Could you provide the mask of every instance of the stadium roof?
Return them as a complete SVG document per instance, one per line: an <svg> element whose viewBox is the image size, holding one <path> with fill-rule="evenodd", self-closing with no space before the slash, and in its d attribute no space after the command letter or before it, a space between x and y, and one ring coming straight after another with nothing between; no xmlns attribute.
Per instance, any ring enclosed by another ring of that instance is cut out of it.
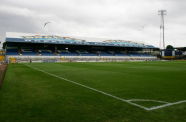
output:
<svg viewBox="0 0 186 122"><path fill-rule="evenodd" d="M186 47L174 47L174 49L176 49L186 51Z"/></svg>
<svg viewBox="0 0 186 122"><path fill-rule="evenodd" d="M86 45L103 46L107 46L124 47L128 47L145 48L157 48L151 45L146 45L142 43L135 42L122 40L105 40L101 42L90 42L85 40L80 37L79 38L69 37L56 35L40 34L23 33L7 32L6 35L6 42L13 42L30 43L39 43L56 44L63 44L80 45Z"/></svg>

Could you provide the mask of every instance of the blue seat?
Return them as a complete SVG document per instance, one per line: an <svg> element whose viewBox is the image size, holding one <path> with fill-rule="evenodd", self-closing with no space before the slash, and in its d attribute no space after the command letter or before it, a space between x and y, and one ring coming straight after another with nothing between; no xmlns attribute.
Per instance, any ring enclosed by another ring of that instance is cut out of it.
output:
<svg viewBox="0 0 186 122"><path fill-rule="evenodd" d="M82 53L78 55L83 56L97 56L97 55L90 53L88 53L84 54L86 53Z"/></svg>
<svg viewBox="0 0 186 122"><path fill-rule="evenodd" d="M78 54L75 54L75 51L63 50L57 50L57 53L61 56L78 56Z"/></svg>
<svg viewBox="0 0 186 122"><path fill-rule="evenodd" d="M96 54L93 54L92 51L80 50L76 50L76 53L81 56L96 56Z"/></svg>
<svg viewBox="0 0 186 122"><path fill-rule="evenodd" d="M129 56L137 57L141 56L141 54L135 53L128 53Z"/></svg>
<svg viewBox="0 0 186 122"><path fill-rule="evenodd" d="M22 56L23 55L30 55L31 56L38 55L36 51L33 49L21 49Z"/></svg>
<svg viewBox="0 0 186 122"><path fill-rule="evenodd" d="M116 56L106 51L96 51L95 53L100 56Z"/></svg>
<svg viewBox="0 0 186 122"><path fill-rule="evenodd" d="M6 55L20 55L18 49L7 49L6 51Z"/></svg>
<svg viewBox="0 0 186 122"><path fill-rule="evenodd" d="M114 53L115 56L127 56L129 55L124 55L126 54L119 52Z"/></svg>
<svg viewBox="0 0 186 122"><path fill-rule="evenodd" d="M42 49L38 49L38 51L41 55L42 56L58 56L55 54L50 50Z"/></svg>
<svg viewBox="0 0 186 122"><path fill-rule="evenodd" d="M142 57L150 57L150 55L146 54L141 54Z"/></svg>

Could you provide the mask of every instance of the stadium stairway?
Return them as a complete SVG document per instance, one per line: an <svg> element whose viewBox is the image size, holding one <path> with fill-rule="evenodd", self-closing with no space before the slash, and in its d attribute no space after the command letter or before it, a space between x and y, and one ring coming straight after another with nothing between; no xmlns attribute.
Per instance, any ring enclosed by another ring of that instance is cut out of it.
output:
<svg viewBox="0 0 186 122"><path fill-rule="evenodd" d="M39 56L40 54L36 48L35 51L36 51Z"/></svg>
<svg viewBox="0 0 186 122"><path fill-rule="evenodd" d="M58 56L60 55L56 52L55 54Z"/></svg>
<svg viewBox="0 0 186 122"><path fill-rule="evenodd" d="M18 49L19 55L22 55L21 50L22 49Z"/></svg>
<svg viewBox="0 0 186 122"><path fill-rule="evenodd" d="M53 51L52 49L52 52L58 56L58 53Z"/></svg>

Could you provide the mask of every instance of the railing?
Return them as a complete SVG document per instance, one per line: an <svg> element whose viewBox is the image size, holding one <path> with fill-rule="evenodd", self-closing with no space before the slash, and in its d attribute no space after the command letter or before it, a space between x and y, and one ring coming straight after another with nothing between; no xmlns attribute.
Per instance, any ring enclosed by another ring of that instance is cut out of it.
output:
<svg viewBox="0 0 186 122"><path fill-rule="evenodd" d="M123 61L140 60L155 60L158 58L154 56L149 57L145 56L144 57L138 56L133 57L131 56L125 57L127 56L19 56L15 55L13 56L6 56L6 61L10 61L11 58L15 58L15 61L18 62L28 62L32 61L39 62L76 62L80 61L89 62L98 62L102 61L100 62L111 61Z"/></svg>

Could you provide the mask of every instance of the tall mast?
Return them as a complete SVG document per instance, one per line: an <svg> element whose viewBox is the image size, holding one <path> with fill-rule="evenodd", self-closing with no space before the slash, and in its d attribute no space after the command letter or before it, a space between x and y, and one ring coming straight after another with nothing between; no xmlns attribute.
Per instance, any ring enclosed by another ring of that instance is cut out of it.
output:
<svg viewBox="0 0 186 122"><path fill-rule="evenodd" d="M161 29L163 30L163 47L165 50L165 42L164 31L164 15L168 14L167 13L167 11L165 10L159 10L158 13L158 15L161 15L161 19L160 28ZM161 35L160 36L161 38Z"/></svg>

